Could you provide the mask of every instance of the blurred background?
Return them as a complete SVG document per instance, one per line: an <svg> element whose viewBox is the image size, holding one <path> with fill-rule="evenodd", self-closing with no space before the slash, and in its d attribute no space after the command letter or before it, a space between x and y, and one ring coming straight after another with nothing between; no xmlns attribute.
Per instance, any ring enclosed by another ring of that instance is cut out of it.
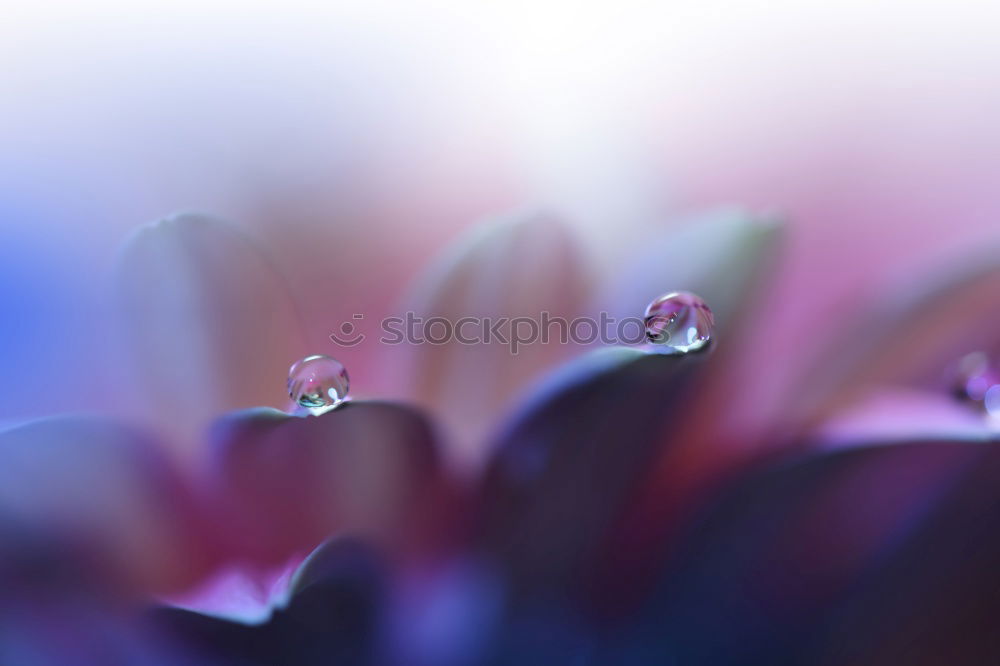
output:
<svg viewBox="0 0 1000 666"><path fill-rule="evenodd" d="M129 411L145 389L123 374L108 294L120 245L138 226L177 211L199 210L234 221L260 240L293 294L310 350L327 351L329 334L358 311L374 319L392 311L428 262L465 229L484 218L531 205L554 211L575 228L599 280L652 231L701 210L729 203L783 214L791 222L774 292L760 301L776 313L759 335L763 355L817 334L854 298L895 275L911 275L1000 238L1000 128L998 9L990 2L456 2L210 3L8 2L0 28L0 347L0 423L79 409ZM362 394L392 394L372 362L373 345L341 352ZM765 400L786 378L781 368L761 379Z"/></svg>

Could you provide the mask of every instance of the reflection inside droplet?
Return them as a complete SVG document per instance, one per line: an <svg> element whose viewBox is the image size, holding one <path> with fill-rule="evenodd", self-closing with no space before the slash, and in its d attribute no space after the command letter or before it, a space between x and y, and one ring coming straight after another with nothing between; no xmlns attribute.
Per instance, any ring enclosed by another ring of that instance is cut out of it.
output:
<svg viewBox="0 0 1000 666"><path fill-rule="evenodd" d="M655 345L659 350L669 353L684 354L702 349L710 342L714 325L714 316L703 299L689 292L671 292L660 297L650 303L645 312L644 321L647 340Z"/></svg>
<svg viewBox="0 0 1000 666"><path fill-rule="evenodd" d="M1000 367L995 360L982 351L976 351L965 355L950 368L949 375L952 393L960 400L983 413L993 422L1000 424Z"/></svg>
<svg viewBox="0 0 1000 666"><path fill-rule="evenodd" d="M1000 377L986 353L980 351L976 351L963 356L954 367L952 381L952 392L960 399L977 403L982 401L990 387L1000 383Z"/></svg>
<svg viewBox="0 0 1000 666"><path fill-rule="evenodd" d="M314 355L303 358L292 365L290 369L287 383L289 395L295 403L304 408L314 415L319 415L336 407L346 399L349 391L349 378L345 366L335 359L325 355Z"/></svg>
<svg viewBox="0 0 1000 666"><path fill-rule="evenodd" d="M985 392L983 400L983 406L986 412L991 418L996 419L1000 418L1000 385L993 385Z"/></svg>

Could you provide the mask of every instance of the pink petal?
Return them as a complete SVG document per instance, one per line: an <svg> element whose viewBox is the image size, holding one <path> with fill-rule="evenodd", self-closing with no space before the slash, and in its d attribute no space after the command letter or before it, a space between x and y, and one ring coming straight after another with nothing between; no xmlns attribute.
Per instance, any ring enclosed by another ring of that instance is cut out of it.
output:
<svg viewBox="0 0 1000 666"><path fill-rule="evenodd" d="M872 300L871 304L855 315L854 322L832 340L802 390L791 396L787 407L792 414L801 417L805 426L815 427L861 401L874 390L897 386L947 393L951 388L947 383L948 368L970 352L979 351L995 354L1000 350L1000 269L992 259L952 265L946 274L932 273Z"/></svg>
<svg viewBox="0 0 1000 666"><path fill-rule="evenodd" d="M274 608L283 605L287 600L288 583L302 556L293 556L288 563L268 568L253 567L231 564L221 568L195 586L178 594L162 597L162 601L174 607L195 611L207 615L249 623L258 623L266 620Z"/></svg>
<svg viewBox="0 0 1000 666"><path fill-rule="evenodd" d="M423 318L442 317L453 323L465 317L488 319L527 317L538 323L543 312L570 320L581 312L584 270L568 228L549 215L520 213L482 225L466 235L429 268L414 290L405 310ZM461 465L473 466L482 460L482 435L495 424L498 412L532 379L571 350L554 333L548 344L523 344L514 354L505 342L465 344L453 339L443 344L420 344L386 349L389 362L403 367L398 380L409 396L440 415L456 443L454 454ZM468 327L472 337L483 328Z"/></svg>
<svg viewBox="0 0 1000 666"><path fill-rule="evenodd" d="M449 515L440 505L444 485L438 453L430 427L422 415L412 409L388 403L351 402L319 417L296 417L265 409L234 413L218 421L212 430L212 443L206 479L219 512L218 529L229 538L231 561L268 565L280 564L297 554L303 555L334 533L360 534L398 554L428 539L435 526Z"/></svg>
<svg viewBox="0 0 1000 666"><path fill-rule="evenodd" d="M131 591L167 590L189 583L210 565L210 547L202 538L193 497L167 461L161 457L159 444L145 434L102 418L63 416L38 421L0 433L0 512L3 516L66 543L97 568L98 572Z"/></svg>
<svg viewBox="0 0 1000 666"><path fill-rule="evenodd" d="M950 439L958 441L988 441L997 435L996 427L984 412L969 405L960 403L951 396L942 392L897 389L875 391L860 402L823 423L815 434L824 447L841 447L847 445L938 439Z"/></svg>
<svg viewBox="0 0 1000 666"><path fill-rule="evenodd" d="M289 365L304 354L297 315L285 286L268 261L251 240L234 227L219 220L197 215L180 215L144 227L126 243L119 261L117 278L123 313L123 330L135 357L134 392L141 411L175 438L176 444L190 451L200 442L195 434L221 411L243 407L286 404L285 382Z"/></svg>

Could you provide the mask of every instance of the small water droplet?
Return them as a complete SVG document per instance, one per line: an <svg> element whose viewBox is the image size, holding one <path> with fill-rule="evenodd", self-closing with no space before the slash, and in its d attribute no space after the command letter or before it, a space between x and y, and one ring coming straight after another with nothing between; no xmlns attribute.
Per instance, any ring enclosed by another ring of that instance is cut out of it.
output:
<svg viewBox="0 0 1000 666"><path fill-rule="evenodd" d="M983 399L983 407L989 417L993 419L1000 419L1000 385L994 383L985 393Z"/></svg>
<svg viewBox="0 0 1000 666"><path fill-rule="evenodd" d="M1000 384L1000 375L988 355L980 351L964 355L952 369L952 391L959 399L973 403L981 403L984 399L988 390L995 385Z"/></svg>
<svg viewBox="0 0 1000 666"><path fill-rule="evenodd" d="M948 374L952 394L958 399L984 415L988 421L995 426L1000 426L1000 367L994 358L980 351L967 354L949 367Z"/></svg>
<svg viewBox="0 0 1000 666"><path fill-rule="evenodd" d="M647 340L668 353L684 354L702 349L710 342L714 325L714 318L712 312L703 299L690 292L671 292L656 299L647 306L644 316L644 322Z"/></svg>
<svg viewBox="0 0 1000 666"><path fill-rule="evenodd" d="M312 355L295 362L290 369L287 383L289 395L296 403L314 415L319 415L336 407L346 399L349 391L349 378L345 366L335 359L325 355Z"/></svg>

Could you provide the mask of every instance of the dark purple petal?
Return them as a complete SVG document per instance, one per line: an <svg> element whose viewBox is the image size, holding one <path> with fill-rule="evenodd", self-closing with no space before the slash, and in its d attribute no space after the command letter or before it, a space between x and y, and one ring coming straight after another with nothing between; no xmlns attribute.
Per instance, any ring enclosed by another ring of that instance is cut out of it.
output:
<svg viewBox="0 0 1000 666"><path fill-rule="evenodd" d="M336 531L363 535L395 552L418 542L441 516L432 515L444 491L445 481L432 431L424 416L414 409L390 403L351 402L320 416L298 417L263 409L234 413L217 422L211 432L212 445L207 478L232 541L233 556L261 563L281 563L297 552L307 552Z"/></svg>
<svg viewBox="0 0 1000 666"><path fill-rule="evenodd" d="M282 661L282 653L285 648L283 638L267 625L248 625L179 608L163 607L150 611L149 622L166 640L181 646L200 658L196 663L241 666L262 666L281 663L291 665L295 663L289 660Z"/></svg>
<svg viewBox="0 0 1000 666"><path fill-rule="evenodd" d="M43 601L31 597L20 599L5 599L6 608L0 611L0 653L6 666L66 666L108 664L155 666L201 666L202 662L196 661L184 650L167 642L132 617L127 617L117 609L106 607L91 601L68 597L61 601L50 599Z"/></svg>
<svg viewBox="0 0 1000 666"><path fill-rule="evenodd" d="M614 348L591 354L566 367L535 395L499 439L493 459L483 481L480 512L477 523L479 545L506 570L516 594L542 598L586 593L580 584L590 574L612 526L632 492L636 480L644 476L647 466L674 442L673 433L697 387L708 358L704 354L680 357L646 354L636 349Z"/></svg>
<svg viewBox="0 0 1000 666"><path fill-rule="evenodd" d="M342 538L335 538L323 543L304 561L291 580L289 606L282 612L298 623L317 631L338 632L351 643L367 645L367 651L373 651L377 641L386 591L383 584L384 565L370 548L360 542Z"/></svg>
<svg viewBox="0 0 1000 666"><path fill-rule="evenodd" d="M647 663L653 658L675 663L749 664L997 664L1000 652L995 630L1000 612L1000 449L996 444L938 442L854 449L814 456L747 476L690 525L637 625L613 648L617 663Z"/></svg>

